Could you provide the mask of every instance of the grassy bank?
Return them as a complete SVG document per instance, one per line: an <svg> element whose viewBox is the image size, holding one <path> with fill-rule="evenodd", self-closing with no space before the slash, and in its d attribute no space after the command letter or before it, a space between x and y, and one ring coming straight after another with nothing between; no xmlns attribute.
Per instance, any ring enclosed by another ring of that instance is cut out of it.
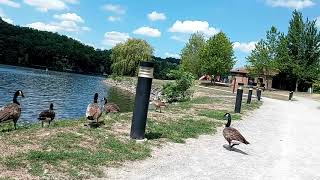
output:
<svg viewBox="0 0 320 180"><path fill-rule="evenodd" d="M206 89L196 87L194 90L196 92L191 101L170 104L167 108L163 109L163 113L154 112L154 107L150 105L146 135L148 141L140 143L130 140L129 136L132 113L112 114L104 115L101 119L106 124L102 127L97 129L90 129L83 126L84 119L70 121L66 120L62 121L56 121L54 125L50 127L41 128L41 124L35 124L27 126L20 126L17 131L11 130L11 126L7 126L1 127L0 138L0 177L4 178L37 179L66 179L84 179L94 177L104 177L103 171L105 167L121 165L125 161L131 161L144 159L150 156L153 148L157 148L167 142L184 143L187 138L195 138L202 134L212 134L216 132L216 128L224 124L223 118L224 112L233 112L235 98L226 96ZM254 100L251 105L243 104L243 114L233 114L233 119L239 120L248 112L258 107L262 104Z"/></svg>

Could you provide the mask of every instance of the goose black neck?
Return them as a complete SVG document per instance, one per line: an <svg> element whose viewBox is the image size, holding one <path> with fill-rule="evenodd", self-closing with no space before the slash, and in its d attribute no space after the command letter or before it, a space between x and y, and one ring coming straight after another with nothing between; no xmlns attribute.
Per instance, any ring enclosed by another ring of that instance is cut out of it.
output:
<svg viewBox="0 0 320 180"><path fill-rule="evenodd" d="M228 117L228 121L227 122L226 127L230 127L231 123L231 119L232 118Z"/></svg>
<svg viewBox="0 0 320 180"><path fill-rule="evenodd" d="M17 100L17 96L16 94L13 98L13 103L20 105L20 104Z"/></svg>

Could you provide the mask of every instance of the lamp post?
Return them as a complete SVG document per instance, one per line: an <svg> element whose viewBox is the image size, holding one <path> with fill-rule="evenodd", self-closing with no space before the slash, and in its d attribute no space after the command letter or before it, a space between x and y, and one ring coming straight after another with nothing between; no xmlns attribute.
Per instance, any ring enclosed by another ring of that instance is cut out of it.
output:
<svg viewBox="0 0 320 180"><path fill-rule="evenodd" d="M247 104L250 104L251 102L252 95L253 89L251 85L249 88L249 89L247 101Z"/></svg>
<svg viewBox="0 0 320 180"><path fill-rule="evenodd" d="M154 63L152 62L141 62L140 65L138 77L138 82L136 90L135 103L132 120L130 136L132 139L136 139L140 140L144 139L145 135L145 130L146 126L147 116L149 104L151 88L153 76L154 67Z"/></svg>
<svg viewBox="0 0 320 180"><path fill-rule="evenodd" d="M293 91L290 91L289 94L289 99L291 102L293 95Z"/></svg>
<svg viewBox="0 0 320 180"><path fill-rule="evenodd" d="M235 105L235 113L240 113L241 111L242 98L243 94L243 85L245 84L241 83L238 83L238 87L239 86L237 90L236 100Z"/></svg>
<svg viewBox="0 0 320 180"><path fill-rule="evenodd" d="M256 92L258 101L262 100L261 99L261 89L259 88L258 87Z"/></svg>

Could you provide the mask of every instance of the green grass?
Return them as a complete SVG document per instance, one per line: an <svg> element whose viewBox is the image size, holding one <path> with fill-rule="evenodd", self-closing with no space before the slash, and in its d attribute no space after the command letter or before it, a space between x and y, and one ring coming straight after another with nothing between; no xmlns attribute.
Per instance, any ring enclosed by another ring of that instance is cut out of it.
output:
<svg viewBox="0 0 320 180"><path fill-rule="evenodd" d="M197 114L200 116L204 116L210 118L212 118L218 120L224 120L224 116L227 111L217 110L212 110L206 109L208 110L202 110ZM241 119L241 115L237 114L232 114L232 119L235 120L239 120Z"/></svg>
<svg viewBox="0 0 320 180"><path fill-rule="evenodd" d="M148 121L147 134L152 134L158 136L155 138L166 138L173 142L180 143L184 143L186 138L195 138L199 136L201 134L207 134L214 133L216 129L217 124L215 122L206 120L182 119L181 120L168 122L157 122L150 120Z"/></svg>
<svg viewBox="0 0 320 180"><path fill-rule="evenodd" d="M92 150L78 146L80 137L76 136L73 134L61 134L56 137L52 138L49 142L44 145L47 149L48 143L50 146L50 151L46 150L34 150L7 158L3 163L10 169L17 170L30 164L29 171L32 175L39 176L43 176L44 170L43 165L49 164L59 169L62 162L67 163L68 175L71 177L79 177L77 173L89 168L95 167L95 170L91 172L102 177L102 171L97 167L104 165L110 165L116 162L122 162L128 160L139 160L150 156L151 152L150 146L146 143L137 143L131 140L124 140L122 141L113 137L107 137L99 142L96 150Z"/></svg>
<svg viewBox="0 0 320 180"><path fill-rule="evenodd" d="M201 97L199 97L193 98L190 102L194 104L210 104L223 102L224 101L220 98L216 98L205 96Z"/></svg>

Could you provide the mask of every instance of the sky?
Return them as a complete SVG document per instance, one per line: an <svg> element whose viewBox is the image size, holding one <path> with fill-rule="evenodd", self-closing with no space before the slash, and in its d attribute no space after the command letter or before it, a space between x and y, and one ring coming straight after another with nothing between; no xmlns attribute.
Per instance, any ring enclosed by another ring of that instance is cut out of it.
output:
<svg viewBox="0 0 320 180"><path fill-rule="evenodd" d="M36 29L55 32L71 37L93 47L103 49L110 49L119 42L123 42L129 38L138 38L145 39L154 49L155 56L164 57L174 57L179 58L182 49L186 44L191 34L197 32L203 33L207 39L208 38L223 30L233 43L235 54L236 63L235 67L243 67L246 63L246 58L254 48L256 42L265 37L266 31L272 26L276 26L282 33L287 33L289 21L293 10L296 9L303 13L304 18L317 20L317 25L320 30L320 0L207 0L202 0L198 1L192 0L0 0L0 16L9 23L16 25L34 28Z"/></svg>

